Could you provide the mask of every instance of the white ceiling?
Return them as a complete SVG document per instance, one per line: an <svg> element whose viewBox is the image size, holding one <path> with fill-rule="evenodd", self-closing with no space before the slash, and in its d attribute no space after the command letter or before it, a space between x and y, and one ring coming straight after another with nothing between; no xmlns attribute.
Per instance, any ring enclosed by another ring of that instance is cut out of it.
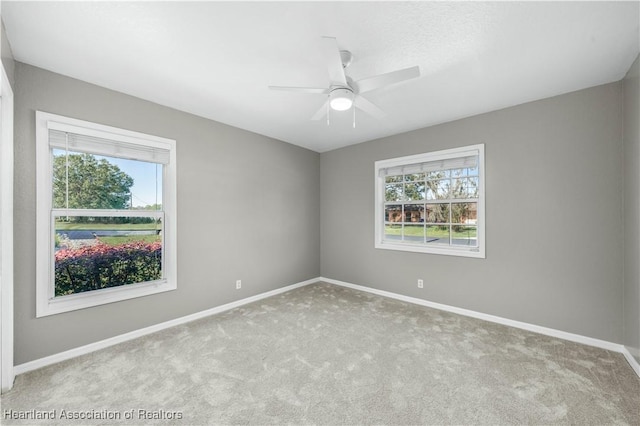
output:
<svg viewBox="0 0 640 426"><path fill-rule="evenodd" d="M2 15L16 60L314 150L320 152L622 79L639 51L640 2L295 2L2 2ZM320 36L335 36L341 49L349 49L355 57L347 72L354 80L419 64L422 77L369 93L365 96L389 114L378 121L359 112L356 129L351 128L352 113L332 113L330 125L309 119L324 102L323 96L267 90L268 85L327 87L328 79Z"/></svg>

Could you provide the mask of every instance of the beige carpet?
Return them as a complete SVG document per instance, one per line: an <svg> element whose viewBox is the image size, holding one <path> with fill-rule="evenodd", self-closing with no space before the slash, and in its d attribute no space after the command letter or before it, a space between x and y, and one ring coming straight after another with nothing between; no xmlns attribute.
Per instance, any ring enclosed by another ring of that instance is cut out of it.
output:
<svg viewBox="0 0 640 426"><path fill-rule="evenodd" d="M327 284L318 283L232 310L17 377L14 389L2 397L2 424L335 424L640 424L640 381L622 355L603 350ZM7 419L7 413L32 417L27 420ZM47 415L52 418L37 421L33 417Z"/></svg>

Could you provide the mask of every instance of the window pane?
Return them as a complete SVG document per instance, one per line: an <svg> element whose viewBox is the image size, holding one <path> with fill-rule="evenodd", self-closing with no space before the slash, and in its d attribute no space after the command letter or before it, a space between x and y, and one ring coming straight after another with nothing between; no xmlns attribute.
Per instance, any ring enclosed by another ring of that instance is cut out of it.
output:
<svg viewBox="0 0 640 426"><path fill-rule="evenodd" d="M449 179L442 180L433 180L427 181L426 196L426 200L446 200L449 196L449 185L450 187Z"/></svg>
<svg viewBox="0 0 640 426"><path fill-rule="evenodd" d="M472 177L467 179L467 192L468 198L478 198L478 177Z"/></svg>
<svg viewBox="0 0 640 426"><path fill-rule="evenodd" d="M389 205L385 206L385 221L388 222L402 222L402 205Z"/></svg>
<svg viewBox="0 0 640 426"><path fill-rule="evenodd" d="M403 181L403 179L402 175L397 175L393 176L386 176L385 179L385 183L399 183Z"/></svg>
<svg viewBox="0 0 640 426"><path fill-rule="evenodd" d="M466 187L466 182L465 184L466 179L462 178L458 178L460 179L453 179L452 182L452 198L467 198Z"/></svg>
<svg viewBox="0 0 640 426"><path fill-rule="evenodd" d="M452 225L452 243L455 245L460 245L477 246L477 228L474 226L456 225Z"/></svg>
<svg viewBox="0 0 640 426"><path fill-rule="evenodd" d="M61 296L125 285L162 279L162 221L152 217L82 217L55 217L55 296Z"/></svg>
<svg viewBox="0 0 640 426"><path fill-rule="evenodd" d="M404 225L403 236L404 240L408 242L424 243L424 225L408 224L410 225Z"/></svg>
<svg viewBox="0 0 640 426"><path fill-rule="evenodd" d="M478 177L472 177L470 178L465 178L453 179L452 198L478 198Z"/></svg>
<svg viewBox="0 0 640 426"><path fill-rule="evenodd" d="M438 171L437 171L426 173L426 179L431 180L436 180L440 179L449 178L450 176L450 171L448 170L440 170Z"/></svg>
<svg viewBox="0 0 640 426"><path fill-rule="evenodd" d="M452 169L451 172L451 176L455 178L464 176L467 174L467 170L466 168L462 168L460 169Z"/></svg>
<svg viewBox="0 0 640 426"><path fill-rule="evenodd" d="M467 168L453 169L449 172L451 172L451 177L455 178L462 177L473 176L477 176L478 174L478 169L477 167L473 167L471 168Z"/></svg>
<svg viewBox="0 0 640 426"><path fill-rule="evenodd" d="M69 152L67 157L65 150L53 149L53 208L88 209L132 209L161 210L162 196L162 164L74 152Z"/></svg>
<svg viewBox="0 0 640 426"><path fill-rule="evenodd" d="M424 222L424 205L420 204L404 204L404 222Z"/></svg>
<svg viewBox="0 0 640 426"><path fill-rule="evenodd" d="M387 240L401 240L402 238L402 225L398 224L388 224L386 225L385 226L385 230L384 239Z"/></svg>
<svg viewBox="0 0 640 426"><path fill-rule="evenodd" d="M449 204L426 204L427 213L426 221L429 223L449 223Z"/></svg>
<svg viewBox="0 0 640 426"><path fill-rule="evenodd" d="M425 200L425 186L424 182L413 182L411 183L406 183L404 188L405 192L406 199L410 201Z"/></svg>
<svg viewBox="0 0 640 426"><path fill-rule="evenodd" d="M417 173L415 174L408 174L404 176L405 183L406 182L412 182L419 181L423 181L425 180L425 176L424 173Z"/></svg>
<svg viewBox="0 0 640 426"><path fill-rule="evenodd" d="M452 218L451 222L459 224L477 224L477 203L452 203L451 206Z"/></svg>
<svg viewBox="0 0 640 426"><path fill-rule="evenodd" d="M387 184L385 188L385 199L387 202L402 201L403 199L403 183L397 184Z"/></svg>
<svg viewBox="0 0 640 426"><path fill-rule="evenodd" d="M427 181L426 184L426 199L429 200L434 200L438 199L438 191L440 180L435 180L437 181Z"/></svg>
<svg viewBox="0 0 640 426"><path fill-rule="evenodd" d="M426 200L444 199L448 199L450 190L450 179L444 179L442 180L435 180L426 182L427 189L426 194Z"/></svg>
<svg viewBox="0 0 640 426"><path fill-rule="evenodd" d="M447 224L442 226L426 226L426 243L431 244L444 244L449 245L450 241L449 227Z"/></svg>

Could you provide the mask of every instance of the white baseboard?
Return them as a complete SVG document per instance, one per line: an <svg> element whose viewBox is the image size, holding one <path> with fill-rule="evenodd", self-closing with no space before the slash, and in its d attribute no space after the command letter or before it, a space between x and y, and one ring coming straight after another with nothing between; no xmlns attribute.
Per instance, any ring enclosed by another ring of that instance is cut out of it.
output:
<svg viewBox="0 0 640 426"><path fill-rule="evenodd" d="M308 280L270 291L236 301L189 315L140 329L110 338L28 362L15 366L14 371L15 375L21 374L86 354L137 338L169 328L196 320L260 300L320 281L319 277Z"/></svg>
<svg viewBox="0 0 640 426"><path fill-rule="evenodd" d="M638 376L640 377L640 365L636 359L631 353L627 347L623 345L622 349L622 353L625 357Z"/></svg>
<svg viewBox="0 0 640 426"><path fill-rule="evenodd" d="M487 321L509 326L549 336L617 352L623 354L635 372L640 378L640 366L629 352L623 345L559 330L518 321L470 310L433 302L386 291L363 286L323 277L321 277L320 281L382 296L410 303L450 312Z"/></svg>
<svg viewBox="0 0 640 426"><path fill-rule="evenodd" d="M269 297L318 282L324 282L406 302L505 325L608 350L623 354L635 372L640 378L640 366L625 346L618 344L593 338L505 318L416 298L324 277L318 277L236 301L206 310L120 335L15 366L14 371L15 375L21 374L118 344L127 341L228 310Z"/></svg>

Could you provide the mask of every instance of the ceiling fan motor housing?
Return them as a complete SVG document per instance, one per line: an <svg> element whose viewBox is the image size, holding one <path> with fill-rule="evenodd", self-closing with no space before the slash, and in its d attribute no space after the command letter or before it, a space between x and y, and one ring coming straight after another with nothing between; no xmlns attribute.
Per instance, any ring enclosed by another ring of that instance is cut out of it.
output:
<svg viewBox="0 0 640 426"><path fill-rule="evenodd" d="M343 68L347 68L351 63L353 59L352 53L350 51L346 50L340 50L340 56Z"/></svg>

